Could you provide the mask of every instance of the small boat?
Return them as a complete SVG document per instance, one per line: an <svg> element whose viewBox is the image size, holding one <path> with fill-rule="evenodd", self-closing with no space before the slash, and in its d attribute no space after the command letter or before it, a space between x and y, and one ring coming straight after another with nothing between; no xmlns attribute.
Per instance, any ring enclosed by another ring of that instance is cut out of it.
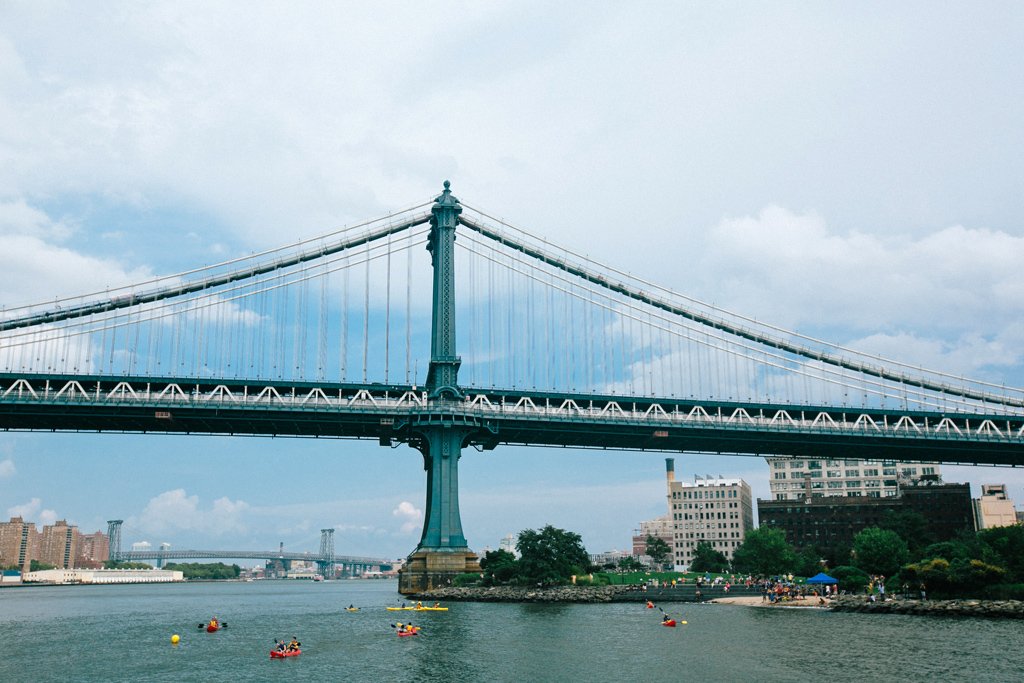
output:
<svg viewBox="0 0 1024 683"><path fill-rule="evenodd" d="M418 629L408 631L398 631L397 634L399 637L403 637L412 636L418 635Z"/></svg>
<svg viewBox="0 0 1024 683"><path fill-rule="evenodd" d="M219 626L210 624L206 626L206 630L208 633L212 633L217 631L221 628Z"/></svg>
<svg viewBox="0 0 1024 683"><path fill-rule="evenodd" d="M356 607L346 607L345 610L349 612L355 612L359 611L360 608Z"/></svg>
<svg viewBox="0 0 1024 683"><path fill-rule="evenodd" d="M283 658L297 656L301 654L301 649L297 649L295 650L286 650L282 651L276 650L270 650L270 658Z"/></svg>
<svg viewBox="0 0 1024 683"><path fill-rule="evenodd" d="M662 625L668 627L675 627L676 625L676 621L671 619L662 622Z"/></svg>

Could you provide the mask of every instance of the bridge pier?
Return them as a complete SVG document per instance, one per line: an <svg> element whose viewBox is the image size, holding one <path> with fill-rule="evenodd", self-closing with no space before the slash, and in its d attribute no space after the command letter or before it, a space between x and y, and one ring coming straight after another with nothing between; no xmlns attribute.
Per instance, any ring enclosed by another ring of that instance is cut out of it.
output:
<svg viewBox="0 0 1024 683"><path fill-rule="evenodd" d="M477 555L470 550L462 529L458 493L458 463L463 445L476 428L468 426L457 426L440 418L434 425L421 430L422 439L414 445L422 452L427 477L425 522L420 542L399 572L399 593L412 594L433 588L449 585L457 574L481 571Z"/></svg>

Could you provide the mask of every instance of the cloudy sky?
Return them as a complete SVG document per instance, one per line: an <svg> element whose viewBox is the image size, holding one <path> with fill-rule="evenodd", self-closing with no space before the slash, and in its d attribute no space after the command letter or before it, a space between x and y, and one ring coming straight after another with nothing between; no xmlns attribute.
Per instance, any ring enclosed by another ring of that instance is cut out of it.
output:
<svg viewBox="0 0 1024 683"><path fill-rule="evenodd" d="M703 300L782 326L930 367L1022 385L1024 372L1024 7L1019 3L607 3L488 2L484 3L68 3L0 1L0 302L12 306L170 273L317 234L429 199L449 177L460 199L589 256ZM0 511L42 523L65 517L86 531L104 529L108 518L124 518L124 541L170 542L173 546L318 549L320 527L334 526L338 552L400 557L416 545L422 517L424 477L417 452L362 443L272 439L8 433L0 436ZM580 532L592 552L625 547L637 522L664 513L662 455L503 448L484 454L469 452L461 461L463 523L472 548L494 547L505 534L550 523ZM743 476L761 496L767 494L767 468L761 459L678 456L676 472ZM948 481L1008 482L1012 496L1024 503L1024 477L1017 471L946 467Z"/></svg>

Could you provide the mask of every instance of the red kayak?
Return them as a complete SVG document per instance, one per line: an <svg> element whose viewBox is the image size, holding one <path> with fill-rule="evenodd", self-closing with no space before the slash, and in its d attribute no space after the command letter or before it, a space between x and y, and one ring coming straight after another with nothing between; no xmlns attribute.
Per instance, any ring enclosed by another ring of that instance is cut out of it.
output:
<svg viewBox="0 0 1024 683"><path fill-rule="evenodd" d="M400 637L413 636L418 635L418 630L413 630L415 631L398 631L397 634Z"/></svg>
<svg viewBox="0 0 1024 683"><path fill-rule="evenodd" d="M211 633L215 632L221 628L220 626L208 625L206 627L206 632Z"/></svg>
<svg viewBox="0 0 1024 683"><path fill-rule="evenodd" d="M283 651L275 650L270 651L270 658L283 658L288 657L297 656L301 654L300 648L295 650L287 650Z"/></svg>
<svg viewBox="0 0 1024 683"><path fill-rule="evenodd" d="M668 627L674 627L676 626L676 622L677 621L673 620L662 621L662 625Z"/></svg>

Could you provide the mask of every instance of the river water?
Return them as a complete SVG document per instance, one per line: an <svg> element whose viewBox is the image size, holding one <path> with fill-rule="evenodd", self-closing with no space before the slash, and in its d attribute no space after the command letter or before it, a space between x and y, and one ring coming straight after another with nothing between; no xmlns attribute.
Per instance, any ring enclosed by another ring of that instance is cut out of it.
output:
<svg viewBox="0 0 1024 683"><path fill-rule="evenodd" d="M203 681L353 680L358 681L796 681L1024 681L1024 626L1021 622L833 613L815 609L767 609L718 605L664 604L663 608L689 624L672 629L660 626L659 613L640 604L578 605L451 603L449 613L388 612L383 607L401 602L394 581L350 581L314 583L308 581L0 588L0 681ZM273 639L294 637L302 642L303 655L285 660L269 660ZM422 636L397 638L391 625L407 618L422 626ZM229 627L211 635L196 627L215 614ZM354 614L343 610L351 602L362 609ZM182 638L177 647L170 643L175 632Z"/></svg>

